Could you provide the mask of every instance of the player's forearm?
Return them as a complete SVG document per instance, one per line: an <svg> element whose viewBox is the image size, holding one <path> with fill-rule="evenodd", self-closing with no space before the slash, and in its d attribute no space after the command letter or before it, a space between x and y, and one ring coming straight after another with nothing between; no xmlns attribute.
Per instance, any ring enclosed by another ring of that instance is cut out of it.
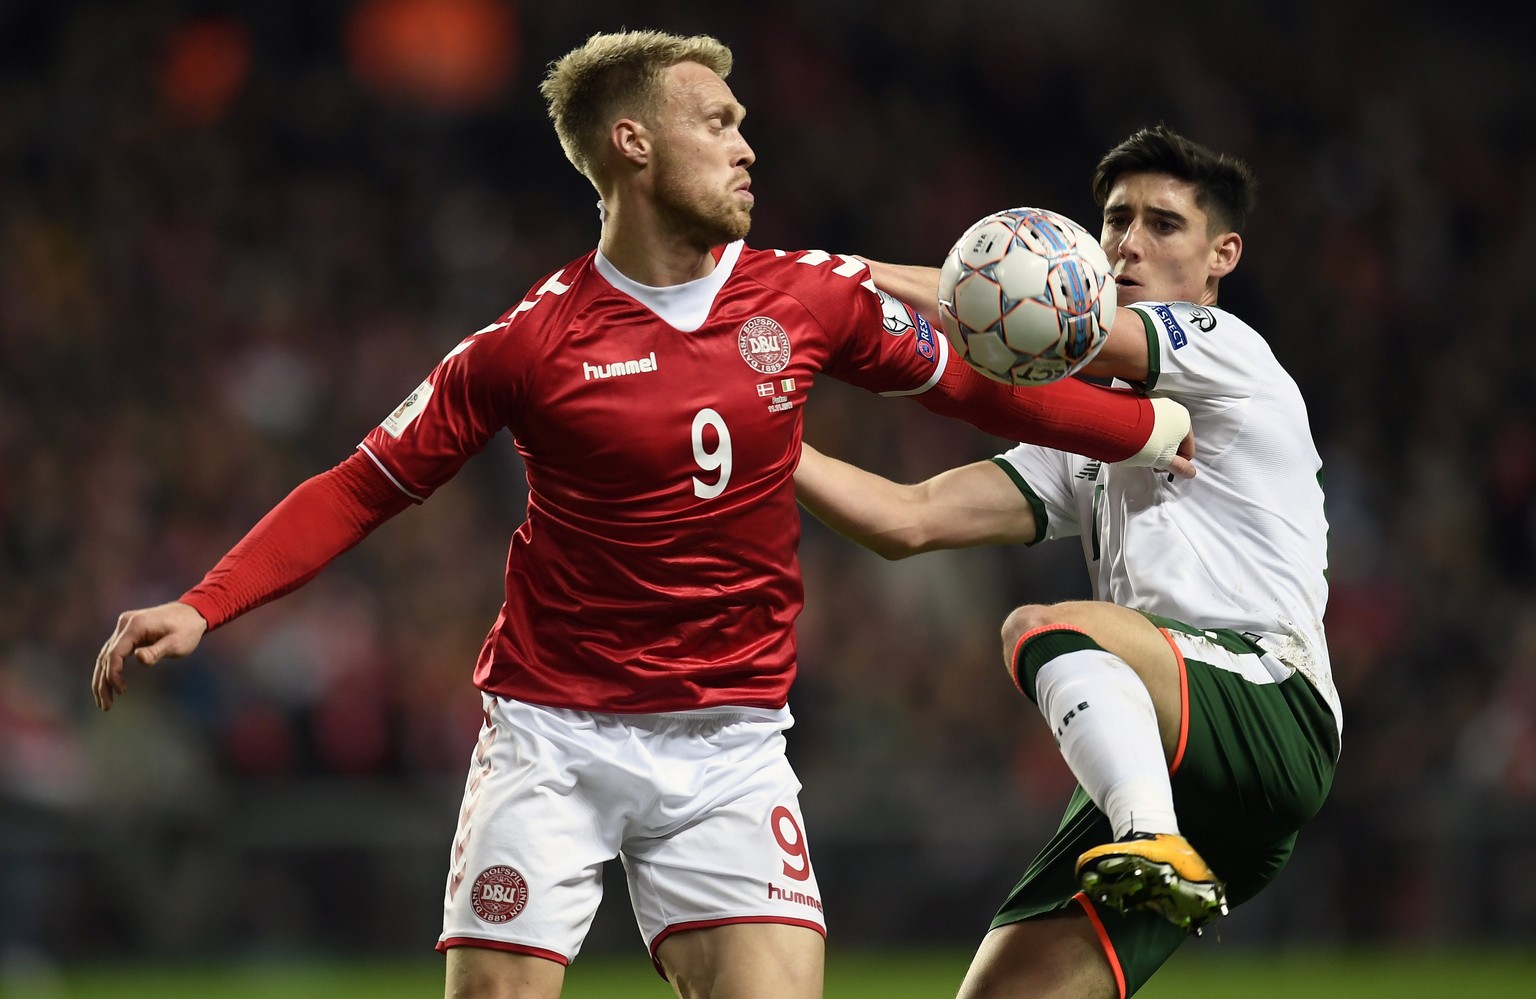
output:
<svg viewBox="0 0 1536 999"><path fill-rule="evenodd" d="M1147 381L1149 373L1150 355L1146 327L1137 312L1121 306L1116 311L1112 325L1103 345L1091 361L1081 369L1080 374L1101 379L1118 378L1126 382L1138 384Z"/></svg>
<svg viewBox="0 0 1536 999"><path fill-rule="evenodd" d="M865 259L875 284L888 294L921 313L932 322L937 322L937 302L940 271L936 268L917 265L899 265Z"/></svg>
<svg viewBox="0 0 1536 999"><path fill-rule="evenodd" d="M905 486L820 453L808 445L803 445L801 459L795 474L796 496L803 507L832 530L891 561L922 552L925 533L922 519L926 511L912 496L915 487Z"/></svg>
<svg viewBox="0 0 1536 999"><path fill-rule="evenodd" d="M805 508L834 531L892 561L929 551L987 545L1034 542L1036 529L1033 509L1006 473L988 460L948 470L918 484L904 485L817 452L805 444L795 478L798 499Z"/></svg>
<svg viewBox="0 0 1536 999"><path fill-rule="evenodd" d="M359 451L337 466L302 483L274 508L192 589L178 599L197 610L207 621L210 630L247 611L297 589L386 520L410 505L410 500L397 490Z"/></svg>

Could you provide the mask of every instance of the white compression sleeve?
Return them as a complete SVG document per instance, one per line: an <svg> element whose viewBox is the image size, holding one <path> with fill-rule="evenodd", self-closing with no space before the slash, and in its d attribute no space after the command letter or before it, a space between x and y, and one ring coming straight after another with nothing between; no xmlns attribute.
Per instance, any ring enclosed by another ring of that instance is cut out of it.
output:
<svg viewBox="0 0 1536 999"><path fill-rule="evenodd" d="M1132 832L1178 833L1170 781L1152 699L1139 677L1122 659L1100 649L1084 649L1060 655L1039 668L1036 680L1037 701L1074 776L1099 808L1109 817L1117 840Z"/></svg>

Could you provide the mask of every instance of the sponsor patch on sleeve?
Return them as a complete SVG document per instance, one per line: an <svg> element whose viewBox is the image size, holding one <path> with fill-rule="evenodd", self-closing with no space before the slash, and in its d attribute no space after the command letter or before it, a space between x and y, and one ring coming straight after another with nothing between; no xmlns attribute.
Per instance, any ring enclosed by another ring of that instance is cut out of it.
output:
<svg viewBox="0 0 1536 999"><path fill-rule="evenodd" d="M379 426L393 439L399 439L401 435L420 414L431 396L433 389L429 380L421 383Z"/></svg>
<svg viewBox="0 0 1536 999"><path fill-rule="evenodd" d="M916 325L916 348L919 355L931 362L935 360L937 353L933 329L923 316L919 314L914 314Z"/></svg>
<svg viewBox="0 0 1536 999"><path fill-rule="evenodd" d="M1214 329L1217 323L1217 319L1213 312L1202 306L1197 306L1189 310L1189 319L1201 332L1208 333Z"/></svg>
<svg viewBox="0 0 1536 999"><path fill-rule="evenodd" d="M887 333L896 336L902 335L914 327L911 311L902 303L882 290L877 289L877 294L881 302L883 326Z"/></svg>
<svg viewBox="0 0 1536 999"><path fill-rule="evenodd" d="M931 362L938 356L932 327L921 315L911 310L903 303L883 291L876 289L882 308L882 321L885 331L894 336L901 336L911 331L915 333L914 348L920 356Z"/></svg>
<svg viewBox="0 0 1536 999"><path fill-rule="evenodd" d="M1153 310L1166 330L1172 349L1176 350L1188 344L1188 336L1174 316L1172 311L1168 306L1161 304L1154 304Z"/></svg>

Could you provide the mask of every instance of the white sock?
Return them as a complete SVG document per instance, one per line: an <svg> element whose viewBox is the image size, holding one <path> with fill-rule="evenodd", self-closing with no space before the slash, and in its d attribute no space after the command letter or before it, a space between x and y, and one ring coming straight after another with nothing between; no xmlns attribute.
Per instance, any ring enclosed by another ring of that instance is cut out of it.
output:
<svg viewBox="0 0 1536 999"><path fill-rule="evenodd" d="M1121 659L1101 649L1082 649L1060 655L1040 667L1036 679L1037 701L1056 738L1064 759L1082 787L1109 819L1117 841L1129 833L1179 833L1163 747L1150 694L1133 669Z"/></svg>

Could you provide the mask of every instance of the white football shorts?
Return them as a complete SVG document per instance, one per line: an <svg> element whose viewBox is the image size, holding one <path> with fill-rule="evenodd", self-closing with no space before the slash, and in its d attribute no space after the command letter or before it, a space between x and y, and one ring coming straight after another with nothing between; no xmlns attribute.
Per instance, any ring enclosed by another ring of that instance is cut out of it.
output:
<svg viewBox="0 0 1536 999"><path fill-rule="evenodd" d="M603 864L621 856L638 926L653 958L660 942L673 932L743 922L770 922L805 926L825 934L820 893L809 856L798 797L801 786L785 755L784 731L794 723L788 709L727 708L663 714L633 715L550 708L484 694L485 718L472 760L452 852L439 948L475 946L536 955L565 964L577 955L601 900Z"/></svg>

